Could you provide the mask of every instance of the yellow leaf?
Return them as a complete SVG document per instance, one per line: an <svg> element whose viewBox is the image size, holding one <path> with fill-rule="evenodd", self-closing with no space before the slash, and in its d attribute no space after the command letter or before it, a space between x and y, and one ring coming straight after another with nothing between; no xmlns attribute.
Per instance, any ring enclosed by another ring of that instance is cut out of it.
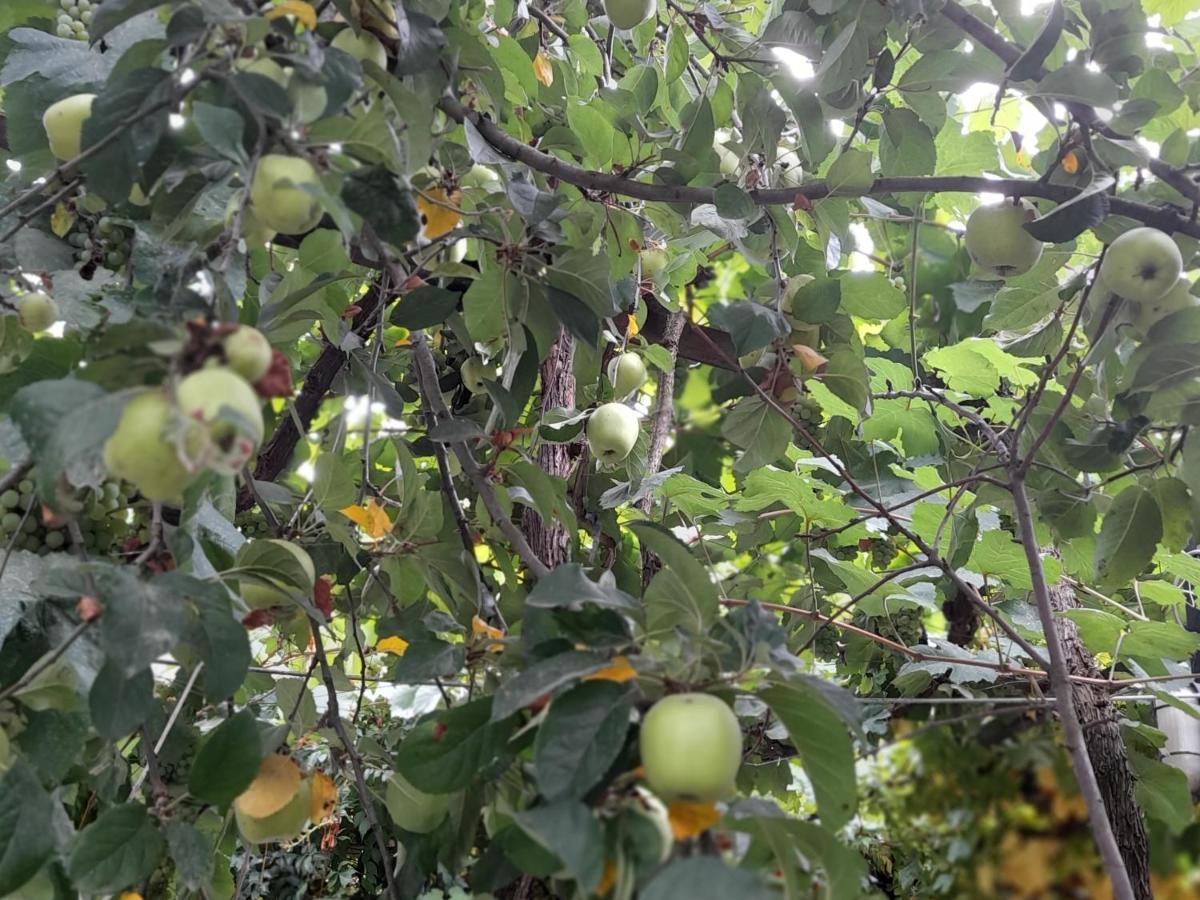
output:
<svg viewBox="0 0 1200 900"><path fill-rule="evenodd" d="M1069 151L1063 158L1062 163L1062 167L1067 174L1075 174L1079 171L1080 163L1079 158L1075 151Z"/></svg>
<svg viewBox="0 0 1200 900"><path fill-rule="evenodd" d="M376 645L376 651L391 653L398 656L403 656L409 645L407 641L397 636L389 636L379 641Z"/></svg>
<svg viewBox="0 0 1200 900"><path fill-rule="evenodd" d="M828 359L814 349L804 344L797 344L792 347L805 373L810 374L819 374L828 363Z"/></svg>
<svg viewBox="0 0 1200 900"><path fill-rule="evenodd" d="M608 666L598 671L585 676L583 680L607 680L622 683L637 678L637 673L625 656L620 655L613 658Z"/></svg>
<svg viewBox="0 0 1200 900"><path fill-rule="evenodd" d="M708 830L720 820L721 816L714 803L696 803L674 802L668 805L668 811L671 828L677 841L695 837Z"/></svg>
<svg viewBox="0 0 1200 900"><path fill-rule="evenodd" d="M500 629L493 626L489 625L477 615L472 618L472 634L474 638L478 638L482 637L497 640L504 638L504 632ZM490 652L494 652L498 653L504 651L504 643L490 643L487 648Z"/></svg>
<svg viewBox="0 0 1200 900"><path fill-rule="evenodd" d="M68 206L61 202L56 205L51 218L51 225L53 233L60 238L64 238L76 221L76 215Z"/></svg>
<svg viewBox="0 0 1200 900"><path fill-rule="evenodd" d="M131 891L120 893L118 900L144 900L143 896L139 893Z"/></svg>
<svg viewBox="0 0 1200 900"><path fill-rule="evenodd" d="M631 339L637 336L639 332L639 327L635 317L631 314L627 320L627 337Z"/></svg>
<svg viewBox="0 0 1200 900"><path fill-rule="evenodd" d="M310 812L310 819L315 823L320 823L333 815L337 808L338 792L335 784L331 778L321 771L316 771L311 775Z"/></svg>
<svg viewBox="0 0 1200 900"><path fill-rule="evenodd" d="M442 187L435 187L417 195L417 205L421 215L423 237L429 240L433 240L452 231L460 223L461 217L458 205L461 194L456 191L448 194Z"/></svg>
<svg viewBox="0 0 1200 900"><path fill-rule="evenodd" d="M240 813L259 819L270 816L284 807L296 794L300 787L301 777L299 766L292 757L275 753L264 759L254 780L248 788L233 801Z"/></svg>
<svg viewBox="0 0 1200 900"><path fill-rule="evenodd" d="M544 86L549 87L553 84L554 76L552 64L544 52L539 50L533 62L533 67L536 79Z"/></svg>
<svg viewBox="0 0 1200 900"><path fill-rule="evenodd" d="M374 498L369 498L365 505L349 506L340 510L341 513L354 522L372 539L379 539L391 531L392 523L387 513Z"/></svg>
<svg viewBox="0 0 1200 900"><path fill-rule="evenodd" d="M606 896L610 893L616 882L617 870L616 866L612 860L606 859L604 865L602 876L595 889L595 895L602 897Z"/></svg>
<svg viewBox="0 0 1200 900"><path fill-rule="evenodd" d="M315 9L308 3L301 0L282 0L265 14L265 18L272 20L287 15L293 15L299 23L309 30L315 30L317 23L317 15Z"/></svg>

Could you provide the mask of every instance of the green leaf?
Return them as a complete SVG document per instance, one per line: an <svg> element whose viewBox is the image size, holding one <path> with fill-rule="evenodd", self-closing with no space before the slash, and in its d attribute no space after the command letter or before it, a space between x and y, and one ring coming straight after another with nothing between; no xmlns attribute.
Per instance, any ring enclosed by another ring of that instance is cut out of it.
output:
<svg viewBox="0 0 1200 900"><path fill-rule="evenodd" d="M1072 64L1048 73L1038 82L1036 94L1065 102L1079 102L1090 106L1112 109L1119 97L1119 90L1112 78L1100 72L1095 72L1080 64Z"/></svg>
<svg viewBox="0 0 1200 900"><path fill-rule="evenodd" d="M503 753L512 724L509 720L492 721L493 697L485 697L462 705L433 713L421 719L400 745L395 756L396 769L418 789L436 794L452 793L467 787Z"/></svg>
<svg viewBox="0 0 1200 900"><path fill-rule="evenodd" d="M625 742L628 733L631 709L626 688L611 681L597 680L583 683L553 698L545 719L538 730L534 746L534 770L539 790L549 803L567 797L580 799L597 783L615 761Z"/></svg>
<svg viewBox="0 0 1200 900"><path fill-rule="evenodd" d="M577 882L582 892L591 895L604 871L604 841L600 826L589 807L579 802L564 800L553 804L535 807L518 814L516 818L521 827L541 844L560 858Z"/></svg>
<svg viewBox="0 0 1200 900"><path fill-rule="evenodd" d="M637 610L639 605L636 599L618 588L610 570L602 572L598 582L592 582L581 565L573 563L566 563L555 568L546 577L539 579L525 600L526 607L545 608L570 608L577 609L587 605L631 611Z"/></svg>
<svg viewBox="0 0 1200 900"><path fill-rule="evenodd" d="M196 828L185 822L176 820L168 823L165 828L168 850L181 883L190 890L198 891L209 882L213 874L215 859L213 846L208 837Z"/></svg>
<svg viewBox="0 0 1200 900"><path fill-rule="evenodd" d="M109 808L79 834L67 865L67 871L77 889L86 893L115 893L140 882L153 872L164 850L164 842L144 806L134 803Z"/></svg>
<svg viewBox="0 0 1200 900"><path fill-rule="evenodd" d="M874 176L871 171L871 155L863 151L851 149L842 153L829 168L825 179L831 191L850 194L868 191L874 182Z"/></svg>
<svg viewBox="0 0 1200 900"><path fill-rule="evenodd" d="M668 85L678 79L686 69L691 56L688 44L688 29L680 24L676 24L671 27L666 46L665 73L665 81Z"/></svg>
<svg viewBox="0 0 1200 900"><path fill-rule="evenodd" d="M126 676L119 666L107 660L95 678L89 693L89 710L93 726L101 737L114 740L130 733L144 722L154 704L152 671L147 668Z"/></svg>
<svg viewBox="0 0 1200 900"><path fill-rule="evenodd" d="M722 436L745 451L738 465L739 470L746 471L774 463L785 454L792 435L791 426L776 410L757 397L745 397L737 403L727 415L721 426Z"/></svg>
<svg viewBox="0 0 1200 900"><path fill-rule="evenodd" d="M765 347L791 331L790 326L783 314L771 308L752 301L744 300L735 302L714 305L707 310L713 324L730 334L737 355L741 356Z"/></svg>
<svg viewBox="0 0 1200 900"><path fill-rule="evenodd" d="M826 693L812 685L816 678L773 685L757 694L768 705L787 729L814 790L822 822L829 828L841 828L854 814L857 804L854 747L845 723L844 712L833 705Z"/></svg>
<svg viewBox="0 0 1200 900"><path fill-rule="evenodd" d="M716 589L706 570L687 547L662 527L648 522L631 522L629 527L644 548L656 555L662 561L663 567L655 576L645 594L649 631L655 631L672 626L684 628L696 634L704 634L715 620L718 613L718 599Z"/></svg>
<svg viewBox="0 0 1200 900"><path fill-rule="evenodd" d="M879 321L892 319L908 307L907 299L902 291L898 288L883 273L848 272L840 278L841 306L846 312L861 318Z"/></svg>
<svg viewBox="0 0 1200 900"><path fill-rule="evenodd" d="M1149 758L1139 753L1130 753L1130 762L1137 777L1135 791L1139 805L1145 810L1148 817L1164 823L1172 834L1179 834L1193 822L1194 814L1190 800L1190 792L1186 774L1180 769Z"/></svg>
<svg viewBox="0 0 1200 900"><path fill-rule="evenodd" d="M56 805L26 762L18 759L0 779L0 895L6 896L14 892L38 871L54 850L54 832L53 821Z"/></svg>
<svg viewBox="0 0 1200 900"><path fill-rule="evenodd" d="M202 802L220 806L227 805L245 790L255 778L263 757L263 749L258 726L253 714L248 710L242 710L218 726L206 739L199 749L188 777L188 791Z"/></svg>
<svg viewBox="0 0 1200 900"><path fill-rule="evenodd" d="M95 11L92 22L88 29L89 36L92 42L96 42L122 23L139 14L161 6L161 0L104 0Z"/></svg>
<svg viewBox="0 0 1200 900"><path fill-rule="evenodd" d="M342 182L341 197L347 208L362 217L382 239L399 248L418 234L420 227L420 214L412 191L391 173L380 167L366 167L349 173Z"/></svg>
<svg viewBox="0 0 1200 900"><path fill-rule="evenodd" d="M568 651L536 662L503 682L495 693L491 720L498 721L506 719L524 707L553 692L562 686L600 669L606 665L606 660L597 654L584 651Z"/></svg>
<svg viewBox="0 0 1200 900"><path fill-rule="evenodd" d="M1131 486L1120 493L1103 519L1095 549L1095 562L1097 578L1101 585L1116 586L1130 582L1147 567L1153 558L1156 546L1162 535L1162 518L1153 492L1140 486Z"/></svg>

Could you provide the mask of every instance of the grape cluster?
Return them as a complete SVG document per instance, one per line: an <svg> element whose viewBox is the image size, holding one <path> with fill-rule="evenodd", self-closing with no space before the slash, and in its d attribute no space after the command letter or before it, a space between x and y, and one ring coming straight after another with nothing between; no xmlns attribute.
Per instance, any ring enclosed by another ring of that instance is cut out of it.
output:
<svg viewBox="0 0 1200 900"><path fill-rule="evenodd" d="M89 0L60 0L60 11L57 16L56 23L56 32L59 37L87 40L87 30L92 21L94 13L94 6L98 5L99 0L94 3Z"/></svg>
<svg viewBox="0 0 1200 900"><path fill-rule="evenodd" d="M816 634L812 644L813 653L821 660L836 660L840 658L841 648L838 629L830 625L819 629Z"/></svg>
<svg viewBox="0 0 1200 900"><path fill-rule="evenodd" d="M90 223L81 218L82 229L72 232L67 239L75 251L76 259L81 263L94 261L113 271L118 270L127 260L131 249L132 231L107 216L102 216L89 228Z"/></svg>
<svg viewBox="0 0 1200 900"><path fill-rule="evenodd" d="M32 477L21 480L15 487L0 494L0 545L42 554L63 548L66 543L66 533L60 529L47 529L43 524L35 491L35 483Z"/></svg>
<svg viewBox="0 0 1200 900"><path fill-rule="evenodd" d="M129 489L118 482L106 482L101 487L87 490L81 499L83 515L78 519L85 550L92 555L106 555L119 550L133 537L142 545L150 539L148 523L138 520L128 521ZM36 494L36 469L14 487L0 494L0 549L9 546L43 555L66 548L70 537L64 526L50 527L44 523L39 499Z"/></svg>
<svg viewBox="0 0 1200 900"><path fill-rule="evenodd" d="M92 554L105 555L119 549L132 537L136 537L139 545L147 543L150 538L149 524L136 519L132 522L127 521L127 511L130 500L129 494L130 488L122 483L110 481L105 483L98 489L89 489L84 501L85 516L80 519L80 528L86 550Z"/></svg>
<svg viewBox="0 0 1200 900"><path fill-rule="evenodd" d="M910 646L922 643L926 638L921 608L908 608L892 611L889 616L869 617L865 626L877 634Z"/></svg>
<svg viewBox="0 0 1200 900"><path fill-rule="evenodd" d="M815 426L819 426L822 421L822 408L819 402L809 394L803 394L794 402L793 411L797 418L804 422L810 423Z"/></svg>

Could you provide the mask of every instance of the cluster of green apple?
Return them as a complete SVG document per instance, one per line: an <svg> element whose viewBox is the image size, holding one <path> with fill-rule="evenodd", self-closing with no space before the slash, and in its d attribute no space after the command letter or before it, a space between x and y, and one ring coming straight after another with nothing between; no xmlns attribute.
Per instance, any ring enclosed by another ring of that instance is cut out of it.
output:
<svg viewBox="0 0 1200 900"><path fill-rule="evenodd" d="M60 0L60 10L56 17L56 34L62 38L86 40L88 27L91 23L94 13L94 7L98 5L99 0L95 4L89 0Z"/></svg>
<svg viewBox="0 0 1200 900"><path fill-rule="evenodd" d="M608 365L607 376L613 390L613 400L597 407L588 417L586 431L590 451L593 457L605 467L613 467L624 461L632 451L640 434L640 424L637 414L625 401L638 392L648 379L645 365L638 354L628 350L615 356Z"/></svg>
<svg viewBox="0 0 1200 900"><path fill-rule="evenodd" d="M252 387L270 368L273 351L263 335L249 326L240 326L224 338L223 347L226 365L211 365L193 372L172 385L139 391L127 402L116 429L105 444L104 457L108 472L133 484L146 499L178 504L186 487L204 470L235 476L247 464L264 437L264 426L259 399Z"/></svg>

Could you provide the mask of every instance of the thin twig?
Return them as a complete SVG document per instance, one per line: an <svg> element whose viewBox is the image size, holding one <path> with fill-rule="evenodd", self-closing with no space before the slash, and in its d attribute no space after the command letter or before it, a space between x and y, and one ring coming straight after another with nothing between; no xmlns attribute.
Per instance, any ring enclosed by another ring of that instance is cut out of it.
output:
<svg viewBox="0 0 1200 900"><path fill-rule="evenodd" d="M310 623L315 653L318 658L327 694L327 706L328 718L349 759L354 776L361 806L369 827L373 835L386 881L386 892L390 900L400 900L382 826L371 794L366 783L362 758L346 730L339 713L336 687L331 669L326 658L319 623L310 617Z"/></svg>

